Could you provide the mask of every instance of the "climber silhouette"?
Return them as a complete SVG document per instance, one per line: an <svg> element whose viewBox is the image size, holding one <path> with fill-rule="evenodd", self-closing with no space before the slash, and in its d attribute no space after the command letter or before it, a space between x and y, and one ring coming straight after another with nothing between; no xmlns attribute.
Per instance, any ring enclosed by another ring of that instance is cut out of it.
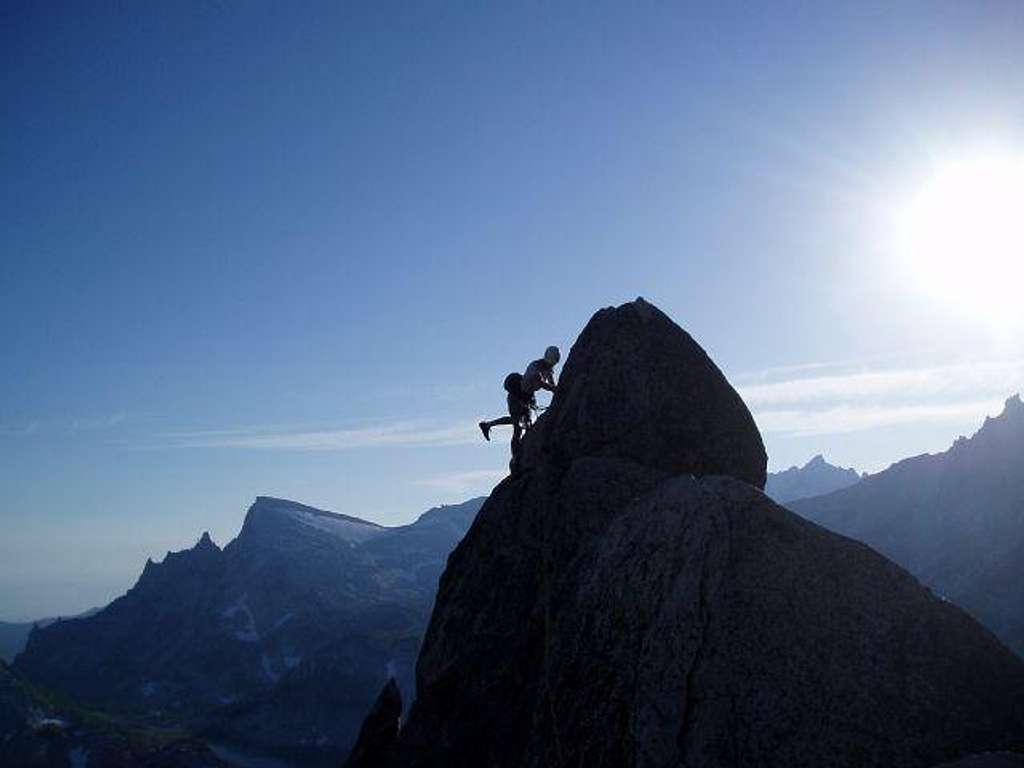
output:
<svg viewBox="0 0 1024 768"><path fill-rule="evenodd" d="M548 346L542 358L530 362L524 373L513 372L507 375L504 382L504 387L507 393L507 403L509 415L492 420L479 422L479 426L485 439L490 441L490 428L506 424L513 427L511 446L512 457L510 467L513 473L517 472L521 440L524 434L532 426L532 411L536 409L536 392L541 389L554 392L557 387L554 376L554 368L560 360L560 352L557 346Z"/></svg>

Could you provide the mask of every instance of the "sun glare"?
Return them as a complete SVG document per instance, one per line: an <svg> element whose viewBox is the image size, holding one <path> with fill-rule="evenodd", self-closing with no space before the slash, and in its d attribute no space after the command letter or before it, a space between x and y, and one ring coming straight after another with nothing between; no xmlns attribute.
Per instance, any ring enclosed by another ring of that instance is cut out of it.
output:
<svg viewBox="0 0 1024 768"><path fill-rule="evenodd" d="M923 290L954 307L987 321L1003 323L1024 317L1024 155L987 153L948 161L937 166L898 214L898 247L911 279Z"/></svg>

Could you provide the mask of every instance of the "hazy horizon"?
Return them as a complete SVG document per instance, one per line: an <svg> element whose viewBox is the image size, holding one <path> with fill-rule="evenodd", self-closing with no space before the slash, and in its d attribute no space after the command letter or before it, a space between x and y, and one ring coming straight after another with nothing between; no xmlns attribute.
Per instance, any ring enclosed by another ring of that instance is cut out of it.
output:
<svg viewBox="0 0 1024 768"><path fill-rule="evenodd" d="M69 610L45 612L30 612L10 616L0 614L0 622L25 623L53 617L68 617L96 608L101 608L127 591L141 574L145 561L137 563L136 570L122 586L109 588L106 593L95 589L93 593L100 596L94 603ZM169 552L191 547L199 540L204 532L209 532L215 543L222 548L238 535L250 504L256 500L256 496L281 496L271 493L260 493L254 495L238 512L233 531L230 523L215 533L209 528L198 529L191 541L187 541L162 553L153 552L147 556L159 562ZM364 519L390 526L405 525L413 521L429 509L447 504L454 504L474 498L478 495L486 497L489 487L482 492L458 498L447 498L430 507L411 512L404 509L395 519L383 520L364 515ZM468 483L497 483L505 473L501 471L494 471L493 477L489 477L490 470L483 470L464 480ZM871 471L871 473L882 471L893 463L921 454L910 454ZM951 446L958 435L949 441L949 445L926 453L942 452ZM816 454L811 454L806 459L789 466L802 466ZM303 499L294 498L290 500L314 506L318 506ZM777 472L791 467L770 467L770 472ZM997 416L1002 406L988 416ZM867 471L859 467L851 467L861 473ZM824 455L825 459L834 465L829 456ZM328 511L337 512L340 510L324 508ZM961 434L969 437L973 431Z"/></svg>
<svg viewBox="0 0 1024 768"><path fill-rule="evenodd" d="M0 141L4 169L0 213L0 336L8 373L0 384L0 620L68 615L107 601L133 584L146 559L192 545L204 529L226 544L256 495L278 496L391 525L405 523L430 507L485 494L507 466L507 432L485 444L475 423L503 414L502 378L557 343L565 354L594 310L644 295L691 333L744 396L764 436L772 472L802 464L819 452L834 464L874 472L908 456L945 450L1024 388L1024 319L1013 294L1023 269L1004 255L1021 240L974 242L974 228L946 226L944 189L988 184L992 166L1009 169L1008 206L1024 158L1024 8L1018 3L870 3L646 8L541 6L496 9L312 4L300 9L226 4L156 8L10 6L5 16L0 77L8 115Z"/></svg>

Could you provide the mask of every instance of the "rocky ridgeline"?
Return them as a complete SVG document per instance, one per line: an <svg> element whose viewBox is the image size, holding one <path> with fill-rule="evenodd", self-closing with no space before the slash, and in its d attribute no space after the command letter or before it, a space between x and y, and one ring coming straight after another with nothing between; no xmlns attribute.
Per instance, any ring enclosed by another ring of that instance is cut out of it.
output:
<svg viewBox="0 0 1024 768"><path fill-rule="evenodd" d="M410 692L414 687L412 671L445 559L479 508L480 500L431 510L409 525L390 528L281 499L260 496L248 511L240 535L221 550L205 533L195 547L147 563L135 587L94 616L56 622L33 632L17 663L17 671L36 684L115 715L193 729L209 740L251 753L276 755L301 764L339 764L350 751L366 712L390 674Z"/></svg>
<svg viewBox="0 0 1024 768"><path fill-rule="evenodd" d="M776 505L762 493L766 462L761 438L745 405L702 349L658 309L641 300L596 314L573 347L551 407L525 439L523 472L500 483L447 563L417 667L418 697L400 731L394 686L383 691L349 763L352 768L469 765L492 766L929 766L977 752L1024 747L1024 665L979 624L919 585L909 574L867 547L818 527Z"/></svg>
<svg viewBox="0 0 1024 768"><path fill-rule="evenodd" d="M818 454L801 467L793 466L788 469L768 475L765 491L773 500L780 504L787 505L793 501L825 495L857 484L862 478L854 469L835 466L827 462L822 455Z"/></svg>
<svg viewBox="0 0 1024 768"><path fill-rule="evenodd" d="M850 487L825 496L794 501L787 506L812 522L870 545L914 574L921 582L978 618L1015 652L1024 657L1024 602L1020 586L1024 578L1024 404L1018 395L1008 399L1001 414L987 420L971 438L961 437L945 452L909 458Z"/></svg>

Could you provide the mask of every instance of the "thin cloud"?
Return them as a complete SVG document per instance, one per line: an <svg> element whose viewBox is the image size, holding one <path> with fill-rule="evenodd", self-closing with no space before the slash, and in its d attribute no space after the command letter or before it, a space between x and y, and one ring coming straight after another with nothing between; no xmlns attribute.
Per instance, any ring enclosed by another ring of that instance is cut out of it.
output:
<svg viewBox="0 0 1024 768"><path fill-rule="evenodd" d="M845 405L817 411L793 410L766 411L755 413L755 418L760 429L767 433L782 434L791 437L799 437L853 433L877 428L913 424L958 423L998 413L1003 405L999 399L975 402L910 406L867 406Z"/></svg>
<svg viewBox="0 0 1024 768"><path fill-rule="evenodd" d="M31 436L39 434L50 436L72 434L110 430L122 424L128 420L129 414L123 410L115 413L106 415L89 417L80 417L69 421L51 418L42 420L36 419L29 422L24 426L0 425L0 436Z"/></svg>
<svg viewBox="0 0 1024 768"><path fill-rule="evenodd" d="M1019 390L1024 379L1024 361L1012 360L909 368L874 369L819 365L799 366L748 375L738 388L763 432L790 437L842 434L898 425L979 422L985 414L998 413L1005 398Z"/></svg>
<svg viewBox="0 0 1024 768"><path fill-rule="evenodd" d="M831 374L790 377L763 383L740 384L738 388L748 405L755 408L789 405L807 405L853 399L900 400L930 398L976 398L981 395L1011 394L1024 383L1024 361L991 362L901 369L843 371Z"/></svg>
<svg viewBox="0 0 1024 768"><path fill-rule="evenodd" d="M1003 399L1021 389L1024 378L1024 359L934 366L873 369L834 363L816 363L772 369L739 376L738 388L764 433L785 437L843 434L899 425L969 422L1000 411ZM443 424L420 421L399 421L339 429L302 425L255 426L238 429L173 432L162 435L165 447L303 451L342 451L386 447L440 447L476 444L480 439L475 421L466 420ZM493 482L503 474L492 470L468 470L420 480L417 484L455 493L473 489Z"/></svg>
<svg viewBox="0 0 1024 768"><path fill-rule="evenodd" d="M128 417L126 412L121 411L116 413L104 416L81 418L77 418L71 422L70 427L72 432L103 430L113 428L124 422Z"/></svg>
<svg viewBox="0 0 1024 768"><path fill-rule="evenodd" d="M280 431L255 428L234 431L230 430L180 432L163 435L175 446L186 448L213 448L304 451L342 451L366 448L403 446L410 447L436 447L462 445L478 442L479 436L475 422L462 422L439 426L410 421L356 428Z"/></svg>
<svg viewBox="0 0 1024 768"><path fill-rule="evenodd" d="M26 437L35 435L39 433L41 425L41 421L35 420L30 422L25 427L0 426L0 436Z"/></svg>
<svg viewBox="0 0 1024 768"><path fill-rule="evenodd" d="M828 362L824 361L771 367L752 372L743 372L734 377L738 381L744 380L748 382L780 379L797 374L830 369L835 370L850 367L853 363L837 361Z"/></svg>
<svg viewBox="0 0 1024 768"><path fill-rule="evenodd" d="M507 473L497 470L480 469L476 470L455 471L442 474L416 481L416 485L432 488L454 495L465 495L470 493L487 491L500 481Z"/></svg>

